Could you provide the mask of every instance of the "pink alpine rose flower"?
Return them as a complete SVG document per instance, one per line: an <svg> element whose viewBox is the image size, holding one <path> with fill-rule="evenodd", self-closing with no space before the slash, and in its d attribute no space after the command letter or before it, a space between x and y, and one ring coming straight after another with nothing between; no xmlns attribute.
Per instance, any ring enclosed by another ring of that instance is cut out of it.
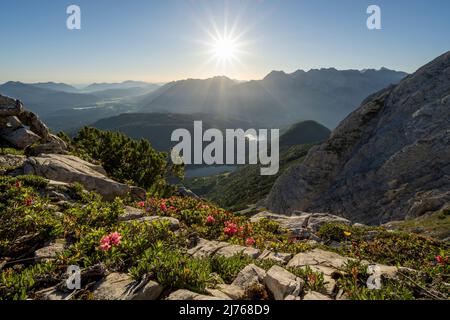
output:
<svg viewBox="0 0 450 320"><path fill-rule="evenodd" d="M209 224L213 224L215 222L215 218L213 216L209 215L207 218L207 223Z"/></svg>
<svg viewBox="0 0 450 320"><path fill-rule="evenodd" d="M224 233L228 235L228 236L232 236L234 235L238 232L238 228L236 224L230 221L226 221L225 224Z"/></svg>
<svg viewBox="0 0 450 320"><path fill-rule="evenodd" d="M137 203L137 206L141 208L144 208L145 206L145 202L143 201L141 201Z"/></svg>
<svg viewBox="0 0 450 320"><path fill-rule="evenodd" d="M246 245L249 246L253 246L255 243L256 242L254 238L252 237L250 237L246 239Z"/></svg>
<svg viewBox="0 0 450 320"><path fill-rule="evenodd" d="M101 244L99 247L99 250L103 251L107 251L111 249L111 245L108 243L103 243L105 244Z"/></svg>
<svg viewBox="0 0 450 320"><path fill-rule="evenodd" d="M120 244L122 236L117 232L113 232L115 233L110 234L109 239L111 244L116 246Z"/></svg>
<svg viewBox="0 0 450 320"><path fill-rule="evenodd" d="M34 199L30 197L30 198L25 199L24 201L24 205L29 206L33 205L34 201Z"/></svg>
<svg viewBox="0 0 450 320"><path fill-rule="evenodd" d="M100 241L100 246L97 248L102 251L107 251L111 249L113 247L111 246L116 246L120 245L122 236L118 232L114 232L110 234L103 237L102 238Z"/></svg>

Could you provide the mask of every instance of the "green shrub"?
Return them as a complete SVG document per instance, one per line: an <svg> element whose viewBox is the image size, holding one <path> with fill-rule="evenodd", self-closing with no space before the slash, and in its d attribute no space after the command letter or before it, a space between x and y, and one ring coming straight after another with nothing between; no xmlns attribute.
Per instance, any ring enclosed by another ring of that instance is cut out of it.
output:
<svg viewBox="0 0 450 320"><path fill-rule="evenodd" d="M305 282L306 287L305 290L317 291L319 292L323 290L325 284L324 277L322 272L313 271L310 266L305 266L307 267L297 268L288 268L288 272L289 271L298 277L302 278Z"/></svg>
<svg viewBox="0 0 450 320"><path fill-rule="evenodd" d="M6 155L10 154L15 155L24 155L24 151L19 149L8 147L0 147L0 155Z"/></svg>
<svg viewBox="0 0 450 320"><path fill-rule="evenodd" d="M211 281L211 267L207 259L198 259L190 257L176 248L168 247L160 240L144 252L143 256L135 267L131 268L130 273L134 278L139 279L146 275L153 279L165 287L173 289L186 289L201 293L203 293L208 285Z"/></svg>
<svg viewBox="0 0 450 320"><path fill-rule="evenodd" d="M14 268L8 268L2 271L0 275L0 300L23 300L27 299L34 288L38 288L42 286L49 286L56 283L58 278L57 267L51 263L44 263L42 264L38 264L25 268L17 266Z"/></svg>
<svg viewBox="0 0 450 320"><path fill-rule="evenodd" d="M21 175L23 176L18 176L17 179L21 181L25 187L26 186L38 188L44 188L48 186L49 181L46 179L42 177L33 175Z"/></svg>
<svg viewBox="0 0 450 320"><path fill-rule="evenodd" d="M62 232L61 221L57 218L52 210L47 208L47 202L39 197L33 187L27 187L26 184L40 182L39 178L35 180L29 178L23 179L1 177L0 182L0 255L15 256L25 252L38 242L41 242L54 237Z"/></svg>
<svg viewBox="0 0 450 320"><path fill-rule="evenodd" d="M342 242L348 240L349 238L348 234L350 233L352 238L359 237L362 233L361 229L349 226L344 224L338 223L328 223L321 226L317 234L318 236L327 241L333 241Z"/></svg>
<svg viewBox="0 0 450 320"><path fill-rule="evenodd" d="M154 150L148 140L142 139L138 141L134 140L119 132L102 131L98 129L89 127L84 127L78 133L72 141L67 135L60 134L61 137L69 142L71 152L84 159L90 161L98 161L104 168L110 177L124 183L130 183L144 188L155 195L164 196L173 192L174 188L167 184L167 179L173 177L183 177L183 167L169 163L167 154Z"/></svg>
<svg viewBox="0 0 450 320"><path fill-rule="evenodd" d="M232 256L233 257L214 256L210 259L211 267L212 271L218 274L223 279L225 283L231 283L236 277L239 272L246 266L254 262L249 256L242 253L237 254Z"/></svg>
<svg viewBox="0 0 450 320"><path fill-rule="evenodd" d="M356 300L408 300L415 299L412 290L404 283L400 281L391 279L383 281L382 285L380 289L371 289L367 288L367 281L370 275L367 267L368 266L358 261L348 261L344 267L344 277L338 280L338 285L349 299Z"/></svg>

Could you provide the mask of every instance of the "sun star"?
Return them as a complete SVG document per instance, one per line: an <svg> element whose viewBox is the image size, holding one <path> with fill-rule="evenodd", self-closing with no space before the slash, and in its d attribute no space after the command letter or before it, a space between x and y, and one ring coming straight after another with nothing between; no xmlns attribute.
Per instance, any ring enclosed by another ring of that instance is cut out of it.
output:
<svg viewBox="0 0 450 320"><path fill-rule="evenodd" d="M237 46L237 45L236 41L230 38L226 37L220 38L214 40L213 48L214 54L216 58L223 61L227 61L236 58Z"/></svg>

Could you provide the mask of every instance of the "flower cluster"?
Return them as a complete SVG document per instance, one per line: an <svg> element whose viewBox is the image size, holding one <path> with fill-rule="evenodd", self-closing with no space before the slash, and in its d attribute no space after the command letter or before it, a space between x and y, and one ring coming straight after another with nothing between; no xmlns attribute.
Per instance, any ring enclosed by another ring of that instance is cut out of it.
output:
<svg viewBox="0 0 450 320"><path fill-rule="evenodd" d="M100 241L100 243L99 250L103 251L107 251L111 249L113 246L117 246L120 244L122 236L117 232L113 232L115 233L112 233L103 237Z"/></svg>
<svg viewBox="0 0 450 320"><path fill-rule="evenodd" d="M144 208L145 206L145 201L141 201L137 203L137 206L141 208Z"/></svg>
<svg viewBox="0 0 450 320"><path fill-rule="evenodd" d="M164 212L168 211L167 210L167 206L165 201L162 201L160 205L160 210Z"/></svg>
<svg viewBox="0 0 450 320"><path fill-rule="evenodd" d="M225 224L224 233L229 236L233 236L238 233L239 229L236 223L230 221L226 221Z"/></svg>
<svg viewBox="0 0 450 320"><path fill-rule="evenodd" d="M28 198L27 197L24 201L24 205L26 206L30 206L33 205L34 201L35 200L31 197Z"/></svg>
<svg viewBox="0 0 450 320"><path fill-rule="evenodd" d="M438 264L443 265L444 265L448 264L449 260L449 257L445 257L445 258L440 255L438 255L437 257L436 255L436 260Z"/></svg>
<svg viewBox="0 0 450 320"><path fill-rule="evenodd" d="M252 237L250 237L246 239L246 245L249 246L253 246L256 242L254 238Z"/></svg>

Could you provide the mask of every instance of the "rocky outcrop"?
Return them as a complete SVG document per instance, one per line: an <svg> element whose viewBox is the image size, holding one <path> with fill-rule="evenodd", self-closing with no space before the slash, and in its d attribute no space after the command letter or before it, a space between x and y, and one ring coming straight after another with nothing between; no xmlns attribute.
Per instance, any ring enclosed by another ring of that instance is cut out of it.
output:
<svg viewBox="0 0 450 320"><path fill-rule="evenodd" d="M276 212L291 213L296 210L315 212L331 212L357 222L372 224L380 224L392 220L418 216L426 213L440 210L450 199L450 132L449 128L450 110L450 51L420 69L400 82L397 86L390 87L369 97L335 129L331 136L325 143L310 150L304 162L285 172L276 182L266 200L266 207Z"/></svg>
<svg viewBox="0 0 450 320"><path fill-rule="evenodd" d="M162 294L163 287L154 281L149 281L143 285L139 286L129 275L122 273L111 273L99 282L96 285L93 290L93 295L96 299L103 300L155 300Z"/></svg>
<svg viewBox="0 0 450 320"><path fill-rule="evenodd" d="M46 244L45 246L39 249L34 252L34 257L36 261L40 262L44 262L53 260L57 258L57 256L63 252L66 246L66 241L63 239L56 239L56 240Z"/></svg>
<svg viewBox="0 0 450 320"><path fill-rule="evenodd" d="M140 198L145 197L145 191L139 188L129 186L115 181L107 177L106 173L102 167L82 160L77 157L69 155L48 154L44 154L38 157L30 157L25 161L23 169L25 174L36 175L44 177L48 179L68 183L73 183L77 182L81 184L88 190L98 192L106 200L112 200L116 197L124 197L129 193L136 198Z"/></svg>
<svg viewBox="0 0 450 320"><path fill-rule="evenodd" d="M250 220L253 222L256 222L262 219L267 219L275 221L279 223L281 227L290 231L295 234L300 235L304 235L306 239L307 237L305 233L317 232L322 225L329 223L338 223L342 224L351 225L350 221L344 218L337 216L325 213L309 213L297 211L293 212L293 214L289 216L280 214L276 214L266 211L253 215Z"/></svg>
<svg viewBox="0 0 450 320"><path fill-rule="evenodd" d="M167 298L167 300L223 300L222 298L211 296L204 295L193 292L188 290L182 289L180 289L170 294Z"/></svg>
<svg viewBox="0 0 450 320"><path fill-rule="evenodd" d="M284 269L280 267L275 265L268 270L266 275L264 279L265 284L272 294L276 300L284 300L288 296L298 296L302 291L305 284L303 280L291 273Z"/></svg>
<svg viewBox="0 0 450 320"><path fill-rule="evenodd" d="M263 269L253 264L250 264L240 271L235 279L232 284L233 285L239 287L243 289L246 289L256 284L262 283L262 282L266 276L266 271Z"/></svg>
<svg viewBox="0 0 450 320"><path fill-rule="evenodd" d="M252 247L246 247L238 245L233 245L226 242L212 241L200 239L196 246L190 249L188 252L191 256L199 258L212 256L216 255L226 257L230 257L234 255L242 253L249 256L253 258L257 258L260 254L260 250Z"/></svg>
<svg viewBox="0 0 450 320"><path fill-rule="evenodd" d="M63 154L67 153L67 147L64 141L52 134L44 123L40 120L36 114L25 109L20 101L5 97L0 95L0 137L5 141L15 148L26 149L29 154L34 155L38 155L42 153L52 153Z"/></svg>

